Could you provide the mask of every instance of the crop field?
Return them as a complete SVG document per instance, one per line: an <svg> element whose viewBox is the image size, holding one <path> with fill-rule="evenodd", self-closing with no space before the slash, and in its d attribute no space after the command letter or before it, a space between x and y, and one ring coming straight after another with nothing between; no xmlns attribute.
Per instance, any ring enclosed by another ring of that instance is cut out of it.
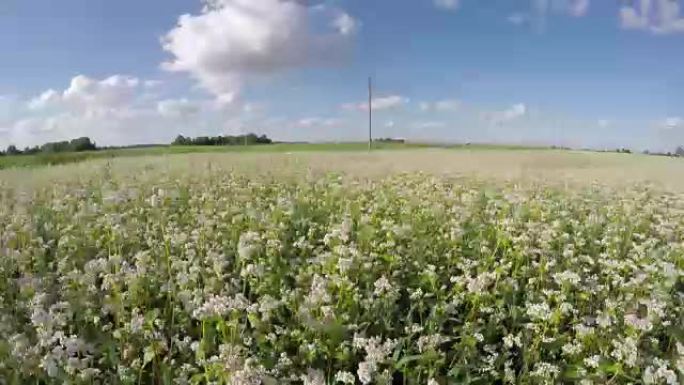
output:
<svg viewBox="0 0 684 385"><path fill-rule="evenodd" d="M684 384L684 169L684 160L633 155L534 150L405 149L372 153L354 151L173 154L89 160L71 165L0 170L0 384L198 384L263 385L392 384L421 385L480 384Z"/></svg>

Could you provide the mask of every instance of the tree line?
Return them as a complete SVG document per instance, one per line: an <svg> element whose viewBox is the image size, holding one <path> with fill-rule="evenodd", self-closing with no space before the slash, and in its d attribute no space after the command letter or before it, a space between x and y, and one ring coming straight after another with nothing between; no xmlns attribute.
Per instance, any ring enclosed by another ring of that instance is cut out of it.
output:
<svg viewBox="0 0 684 385"><path fill-rule="evenodd" d="M26 147L22 150L14 145L9 145L5 151L0 150L0 156L7 155L20 155L43 154L74 152L93 151L111 149L143 147L150 147L159 145L137 145L118 147L99 147L88 137L81 137L73 140L46 143L40 146ZM171 144L175 146L183 145L186 146L220 146L243 145L270 144L274 142L265 135L258 135L250 133L245 135L231 136L218 136L214 137L204 136L193 138L178 135Z"/></svg>
<svg viewBox="0 0 684 385"><path fill-rule="evenodd" d="M0 155L26 155L44 153L56 153L73 152L94 151L98 149L95 143L88 137L81 137L67 141L49 142L40 146L26 147L22 150L21 150L14 145L9 145L5 151L0 151Z"/></svg>
<svg viewBox="0 0 684 385"><path fill-rule="evenodd" d="M245 145L267 144L271 144L272 140L265 135L258 136L252 133L244 135L230 136L214 136L216 137L203 136L192 138L181 135L178 135L171 145L180 146L189 146L193 145L198 146L222 146Z"/></svg>

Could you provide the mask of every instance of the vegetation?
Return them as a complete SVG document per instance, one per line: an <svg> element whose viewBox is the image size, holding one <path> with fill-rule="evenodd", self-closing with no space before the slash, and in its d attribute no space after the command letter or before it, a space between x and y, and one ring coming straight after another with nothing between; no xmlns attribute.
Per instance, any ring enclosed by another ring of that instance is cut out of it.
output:
<svg viewBox="0 0 684 385"><path fill-rule="evenodd" d="M178 135L171 145L179 146L188 146L192 145L197 146L210 146L243 145L271 144L272 140L265 135L258 136L251 133L246 135L232 136L224 136L208 137L204 136L193 138L187 138L181 135Z"/></svg>
<svg viewBox="0 0 684 385"><path fill-rule="evenodd" d="M382 138L374 139L374 142L385 143L404 143L406 142L405 139L401 138L393 138L387 137L389 138Z"/></svg>
<svg viewBox="0 0 684 385"><path fill-rule="evenodd" d="M261 145L233 146L201 146L197 145L185 146L176 145L172 146L164 145L122 147L118 148L102 148L96 151L90 151L74 153L40 153L17 156L6 156L0 157L0 169L18 167L33 167L37 166L65 164L83 161L89 159L95 159L143 156L166 155L193 153L240 152L271 152L275 153L294 152L367 151L367 143L275 143L267 146ZM430 145L420 144L376 143L373 149L380 150L406 149L431 147Z"/></svg>
<svg viewBox="0 0 684 385"><path fill-rule="evenodd" d="M136 162L89 163L47 174L53 179L31 187L23 183L25 170L5 174L0 191L0 376L6 383L77 384L403 384L590 384L682 383L684 361L684 196L640 187L620 188L599 185L558 189L547 184L487 182L438 176L403 174L371 177L333 175L289 178L285 172L270 173L273 162L264 164L267 175L244 163L207 157L203 167L185 167L189 160ZM399 162L402 157L388 152L387 157ZM355 156L347 156L345 166L354 163ZM365 171L367 162L356 166Z"/></svg>
<svg viewBox="0 0 684 385"><path fill-rule="evenodd" d="M39 147L38 146L32 147L27 147L22 151L13 145L9 145L6 151L6 155L31 155L41 153L45 153L49 154L56 153L79 152L88 151L94 151L98 149L89 137L82 137L68 141L52 142L47 143Z"/></svg>

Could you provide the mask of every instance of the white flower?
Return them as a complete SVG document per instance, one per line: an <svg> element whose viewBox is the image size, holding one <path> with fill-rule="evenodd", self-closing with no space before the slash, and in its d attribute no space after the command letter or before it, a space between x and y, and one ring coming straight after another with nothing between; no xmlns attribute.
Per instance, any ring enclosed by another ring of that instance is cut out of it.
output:
<svg viewBox="0 0 684 385"><path fill-rule="evenodd" d="M433 350L437 350L440 345L449 339L437 333L429 335L420 336L417 342L418 350L422 353L426 351Z"/></svg>
<svg viewBox="0 0 684 385"><path fill-rule="evenodd" d="M341 383L351 385L355 384L355 377L352 373L345 371L338 371L335 375L335 382L337 383Z"/></svg>
<svg viewBox="0 0 684 385"><path fill-rule="evenodd" d="M362 384L368 384L372 382L373 376L377 370L377 364L374 362L365 361L358 364L357 373L359 380Z"/></svg>
<svg viewBox="0 0 684 385"><path fill-rule="evenodd" d="M581 344L575 343L566 343L561 348L564 355L570 356L578 354L582 351L582 347Z"/></svg>
<svg viewBox="0 0 684 385"><path fill-rule="evenodd" d="M669 369L667 361L656 358L654 360L654 366L650 366L646 368L643 374L642 379L646 385L659 383L662 379L667 385L677 385L678 383L677 374L673 370Z"/></svg>
<svg viewBox="0 0 684 385"><path fill-rule="evenodd" d="M484 272L473 278L468 278L466 287L469 293L474 294L481 294L486 287L496 278L496 274L489 272Z"/></svg>
<svg viewBox="0 0 684 385"><path fill-rule="evenodd" d="M536 304L534 303L528 303L526 306L526 313L532 320L537 321L546 321L550 318L551 314L552 314L548 304L545 302Z"/></svg>
<svg viewBox="0 0 684 385"><path fill-rule="evenodd" d="M393 289L392 286L389 281L385 276L383 276L374 282L374 295L378 296L382 296L384 294L391 293Z"/></svg>
<svg viewBox="0 0 684 385"><path fill-rule="evenodd" d="M624 323L634 328L645 332L649 331L654 327L648 318L640 318L635 314L626 314L624 317Z"/></svg>
<svg viewBox="0 0 684 385"><path fill-rule="evenodd" d="M338 267L340 274L345 274L350 270L353 265L353 259L351 258L339 258L337 264L338 262Z"/></svg>
<svg viewBox="0 0 684 385"><path fill-rule="evenodd" d="M610 355L620 362L624 362L628 367L634 367L636 363L638 352L636 341L632 337L628 337L621 341L617 340L611 341L614 348Z"/></svg>
<svg viewBox="0 0 684 385"><path fill-rule="evenodd" d="M543 362L539 362L535 364L534 369L530 374L531 376L536 377L543 379L545 383L556 378L556 377L560 372L557 366L549 363ZM553 383L552 381L548 383Z"/></svg>
<svg viewBox="0 0 684 385"><path fill-rule="evenodd" d="M598 355L594 355L584 359L583 361L586 366L590 368L598 368L600 362L600 358L602 358Z"/></svg>
<svg viewBox="0 0 684 385"><path fill-rule="evenodd" d="M554 280L557 284L562 285L566 284L574 286L578 285L581 281L580 277L577 273L568 270L561 273L556 273L552 276Z"/></svg>
<svg viewBox="0 0 684 385"><path fill-rule="evenodd" d="M248 303L242 294L239 294L233 298L212 295L206 302L193 312L193 317L201 320L216 317L222 317L234 310L244 310L248 307Z"/></svg>
<svg viewBox="0 0 684 385"><path fill-rule="evenodd" d="M259 243L261 240L259 234L255 232L250 231L242 234L239 239L238 244L238 255L241 259L246 260L250 260L259 249Z"/></svg>
<svg viewBox="0 0 684 385"><path fill-rule="evenodd" d="M312 280L310 292L307 298L308 303L314 305L318 305L327 303L331 300L330 295L328 292L328 280L320 275L316 274Z"/></svg>
<svg viewBox="0 0 684 385"><path fill-rule="evenodd" d="M323 372L319 370L309 368L306 375L299 376L304 385L326 385L325 376Z"/></svg>

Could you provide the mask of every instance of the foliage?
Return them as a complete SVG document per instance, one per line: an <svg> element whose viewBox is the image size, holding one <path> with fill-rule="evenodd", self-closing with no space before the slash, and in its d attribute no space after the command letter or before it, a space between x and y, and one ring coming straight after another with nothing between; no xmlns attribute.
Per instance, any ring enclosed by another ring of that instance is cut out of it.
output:
<svg viewBox="0 0 684 385"><path fill-rule="evenodd" d="M214 146L237 145L271 144L272 140L265 135L258 136L251 133L246 135L230 136L224 136L208 137L204 136L193 138L187 138L181 135L177 136L171 145L184 146L192 145L199 146Z"/></svg>
<svg viewBox="0 0 684 385"><path fill-rule="evenodd" d="M7 147L6 154L9 155L16 155L21 153L21 151L17 149L18 148L14 145L10 145Z"/></svg>
<svg viewBox="0 0 684 385"><path fill-rule="evenodd" d="M160 167L126 175L108 165L63 181L27 192L7 183L0 191L0 375L7 383L140 384L423 384L682 383L684 362L684 197L641 188L615 190L601 187L568 190L416 175L391 176L384 179L357 179L332 176L305 180L253 175L248 178L215 166L180 174Z"/></svg>
<svg viewBox="0 0 684 385"><path fill-rule="evenodd" d="M18 149L15 145L9 145L6 151L6 155L31 155L41 153L56 153L75 152L92 151L97 150L96 144L92 142L90 138L86 137L82 137L70 140L71 141L50 142L41 146L27 147L22 151Z"/></svg>
<svg viewBox="0 0 684 385"><path fill-rule="evenodd" d="M675 152L675 155L680 157L684 157L684 147L680 146L678 146Z"/></svg>
<svg viewBox="0 0 684 385"><path fill-rule="evenodd" d="M96 145L87 137L81 137L70 141L66 141L56 142L47 143L41 146L40 151L47 153L66 152L73 152L92 151L97 149Z"/></svg>
<svg viewBox="0 0 684 385"><path fill-rule="evenodd" d="M386 138L378 138L373 140L374 142L387 143L405 143L405 139L401 138L392 138L388 137Z"/></svg>
<svg viewBox="0 0 684 385"><path fill-rule="evenodd" d="M58 165L79 162L90 159L115 158L143 156L183 154L191 153L258 152L280 153L293 152L354 152L367 150L367 143L351 143L277 143L266 146L262 145L234 146L138 146L119 148L103 148L96 151L90 151L75 153L40 153L33 155L14 156L0 157L0 169L22 167L33 167L45 165ZM376 143L372 149L377 150L395 150L427 148L431 145L420 144Z"/></svg>

